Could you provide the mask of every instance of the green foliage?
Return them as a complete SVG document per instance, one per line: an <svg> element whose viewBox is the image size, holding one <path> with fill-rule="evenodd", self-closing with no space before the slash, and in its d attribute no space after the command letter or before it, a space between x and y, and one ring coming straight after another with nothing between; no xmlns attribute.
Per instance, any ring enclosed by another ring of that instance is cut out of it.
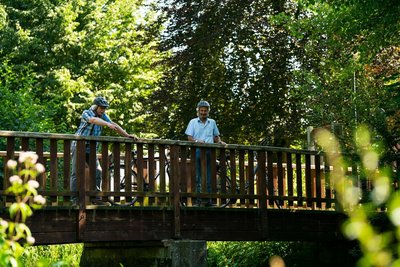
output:
<svg viewBox="0 0 400 267"><path fill-rule="evenodd" d="M96 95L103 95L112 102L110 112L112 118L130 132L140 130L145 132L144 121L147 115L141 103L155 87L163 69L158 62L164 57L157 50L158 42L157 40L161 27L155 20L157 14L148 9L144 9L141 0L130 0L108 1L101 0L91 1L70 0L66 1L54 1L40 0L36 1L15 0L3 2L6 20L1 16L4 27L0 29L2 38L0 40L0 60L8 63L12 70L28 68L30 72L28 77L32 82L20 92L30 95L40 110L45 110L46 114L41 114L35 121L51 120L52 124L44 126L47 130L59 132L73 132L78 123L79 116L84 109L88 108ZM5 92L12 94L12 88L5 88Z"/></svg>
<svg viewBox="0 0 400 267"><path fill-rule="evenodd" d="M384 140L390 148L393 144L393 134L386 127L385 117L392 116L394 110L400 108L398 98L399 94L396 78L398 60L395 55L400 41L398 37L400 31L398 14L400 6L396 1L297 1L307 15L297 22L292 23L291 31L296 35L303 35L303 42L307 42L305 57L300 60L300 65L297 74L297 81L301 87L301 92L307 91L307 100L306 105L310 107L304 117L308 124L319 127L335 123L343 126L342 138L344 151L355 151L353 130L359 123L365 123L374 128L380 138ZM380 114L384 110L384 117Z"/></svg>
<svg viewBox="0 0 400 267"><path fill-rule="evenodd" d="M293 79L294 59L302 55L302 47L297 45L296 39L291 37L285 26L286 21L297 20L296 5L291 1L188 1L176 0L168 1L163 7L168 21L162 45L173 54L166 62L169 69L159 90L155 91L148 105L153 114L151 118L155 128L166 137L182 137L188 121L196 115L195 110L196 103L201 99L206 99L211 102L211 116L218 122L220 130L228 142L247 143L256 143L263 139L267 139L267 144L287 146L301 134L301 118L304 107L298 104L302 101L293 92L298 90L289 83ZM284 22L278 24L276 16L286 17Z"/></svg>
<svg viewBox="0 0 400 267"><path fill-rule="evenodd" d="M359 254L350 255L349 250L354 250L354 245L342 243L336 246L331 243L288 242L263 241L261 242L207 242L208 249L207 254L207 262L209 267L244 266L248 267L267 266L291 266L295 267L324 266L338 266L345 263L345 266L353 266L353 263L359 258Z"/></svg>
<svg viewBox="0 0 400 267"><path fill-rule="evenodd" d="M38 100L35 96L35 84L36 82L29 67L25 66L20 67L13 65L7 60L4 60L0 66L0 113L2 129L4 130L25 131L43 131L52 129L52 124L48 113L42 106L38 104Z"/></svg>
<svg viewBox="0 0 400 267"><path fill-rule="evenodd" d="M207 261L209 266L267 266L268 262L268 258L274 255L282 255L285 249L285 243L263 242L208 242L208 250Z"/></svg>
<svg viewBox="0 0 400 267"><path fill-rule="evenodd" d="M49 266L68 267L75 267L79 266L80 259L83 249L83 244L65 244L63 245L32 246L27 248L26 249L21 261L25 267Z"/></svg>
<svg viewBox="0 0 400 267"><path fill-rule="evenodd" d="M318 142L327 153L328 160L333 167L331 174L335 187L337 198L343 209L349 218L343 226L343 233L350 239L359 241L363 256L359 262L359 266L399 266L400 262L398 251L400 247L400 236L398 235L400 222L399 215L400 195L396 192L392 192L392 186L394 176L392 172L392 166L380 166L379 161L379 157L382 151L380 146L373 143L370 131L366 126L360 126L355 133L357 149L361 163L360 167L361 183L364 179L372 182L372 191L368 197L370 201L366 202L361 197L362 193L355 179L357 177L347 176L344 170L347 163L338 151L340 151L340 146L334 136L325 130L320 130L318 134ZM376 211L383 207L387 207L387 213L379 214L382 217L388 217L388 221L392 222L392 227L386 227L382 229L377 228L371 223L377 215ZM364 203L360 205L362 199Z"/></svg>
<svg viewBox="0 0 400 267"><path fill-rule="evenodd" d="M17 162L13 160L7 161L7 167L10 172L14 172L17 174L10 176L10 187L5 191L15 196L15 202L8 208L9 220L0 218L0 266L22 266L20 259L24 252L24 247L31 245L35 242L30 230L25 223L26 219L34 214L32 209L38 209L45 203L45 199L40 194L39 196L36 189L40 185L35 179L39 174L44 172L44 166L37 162L38 156L33 153L25 152L20 155L19 162L21 165L19 168ZM17 172L18 168L21 170Z"/></svg>

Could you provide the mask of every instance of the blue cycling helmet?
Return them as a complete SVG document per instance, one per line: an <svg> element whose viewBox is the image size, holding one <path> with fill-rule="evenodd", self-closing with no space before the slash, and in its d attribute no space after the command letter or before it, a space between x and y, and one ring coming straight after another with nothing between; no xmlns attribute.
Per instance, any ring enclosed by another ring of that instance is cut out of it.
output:
<svg viewBox="0 0 400 267"><path fill-rule="evenodd" d="M105 107L105 108L109 107L109 103L106 101L104 97L98 96L100 97L96 97L93 102L93 104L101 107Z"/></svg>
<svg viewBox="0 0 400 267"><path fill-rule="evenodd" d="M197 109L201 107L208 107L206 108L210 109L210 105L207 101L203 100L202 100L200 101L199 101L197 105Z"/></svg>

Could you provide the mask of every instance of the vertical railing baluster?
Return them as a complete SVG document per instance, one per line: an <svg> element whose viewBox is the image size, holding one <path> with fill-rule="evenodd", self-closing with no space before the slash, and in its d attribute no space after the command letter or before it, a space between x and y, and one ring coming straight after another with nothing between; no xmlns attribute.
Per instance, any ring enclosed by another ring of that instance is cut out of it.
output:
<svg viewBox="0 0 400 267"><path fill-rule="evenodd" d="M316 197L317 201L316 204L317 208L322 208L321 195L322 188L321 187L321 167L320 169L321 160L320 155L315 155L315 181Z"/></svg>
<svg viewBox="0 0 400 267"><path fill-rule="evenodd" d="M302 207L303 205L303 187L302 182L303 184L302 173L302 172L301 153L296 153L296 183L298 202L298 207Z"/></svg>
<svg viewBox="0 0 400 267"><path fill-rule="evenodd" d="M172 146L171 147L171 177L172 175L170 182L170 191L173 195L173 207L174 217L173 215L174 221L174 237L176 238L180 238L181 234L180 219L180 197L179 186L180 182L179 165L179 146L174 145Z"/></svg>
<svg viewBox="0 0 400 267"><path fill-rule="evenodd" d="M248 175L249 191L249 195L253 197L254 197L254 185L255 181L254 176L255 176L254 169L254 151L252 150L248 150ZM253 205L254 205L254 198L251 198L249 201L250 207Z"/></svg>
<svg viewBox="0 0 400 267"><path fill-rule="evenodd" d="M180 178L181 176L180 183L180 190L182 193L186 193L188 191L187 187L188 181L187 166L187 147L185 146L180 146ZM182 201L186 202L187 201L186 197L181 200Z"/></svg>
<svg viewBox="0 0 400 267"><path fill-rule="evenodd" d="M293 180L293 174L292 157L292 153L288 152L286 155L287 161L286 160L287 172L287 177L288 191L288 195L290 199L293 198L294 193ZM288 203L289 207L291 207L293 206L293 202L291 199Z"/></svg>
<svg viewBox="0 0 400 267"><path fill-rule="evenodd" d="M267 209L267 200L266 195L267 195L266 174L267 176L266 169L266 152L264 151L258 151L257 158L258 167L257 168L257 193L259 197L258 206L260 209L265 210Z"/></svg>
<svg viewBox="0 0 400 267"><path fill-rule="evenodd" d="M237 190L236 169L236 158L235 149L231 149L230 148L229 153L230 161L229 159L230 165L230 171L231 185L231 189L229 193L233 194L237 194ZM230 204L234 204L236 203L232 203ZM236 199L235 197L234 199Z"/></svg>
<svg viewBox="0 0 400 267"><path fill-rule="evenodd" d="M125 143L125 151L124 166L125 164L124 173L124 178L125 176L124 185L124 189L126 193L132 192L133 175L131 174L133 173L132 168L132 144L128 142L129 143ZM126 202L131 202L132 200L132 196L128 195L125 198Z"/></svg>
<svg viewBox="0 0 400 267"><path fill-rule="evenodd" d="M217 172L216 159L217 161L216 152L216 148L215 150L214 148L210 150L210 156L211 180L211 191L212 193L216 193L217 191ZM217 202L216 201L216 199L212 199L213 203Z"/></svg>
<svg viewBox="0 0 400 267"><path fill-rule="evenodd" d="M226 150L223 148L221 148L220 151L220 178L219 176L220 182L219 180L220 186L219 184L221 194L226 194L227 190L227 175L226 160L227 162L226 155ZM222 204L226 203L227 199L224 197L221 198L221 202Z"/></svg>
<svg viewBox="0 0 400 267"><path fill-rule="evenodd" d="M52 191L52 194L57 191L58 172L57 155L57 140L55 139L51 139L50 142L50 191ZM52 196L51 198L51 202L56 202L57 200L57 196Z"/></svg>
<svg viewBox="0 0 400 267"><path fill-rule="evenodd" d="M109 160L108 147L109 143L106 141L102 141L101 144L101 161L102 175L101 180L102 178L102 190L105 191L109 192L110 190L110 164ZM104 201L108 200L106 199L108 198L103 198Z"/></svg>
<svg viewBox="0 0 400 267"><path fill-rule="evenodd" d="M243 195L245 194L247 189L246 190L245 173L245 151L241 149L239 151L239 182L240 194ZM240 205L244 205L245 203L245 198L244 200L242 196L240 199Z"/></svg>
<svg viewBox="0 0 400 267"><path fill-rule="evenodd" d="M36 141L36 153L38 156L38 162L41 163L46 169L46 162L44 158L44 152L43 138L37 138ZM41 174L38 178L39 185L40 185L39 189L41 190L45 190L46 188L46 170L45 172Z"/></svg>
<svg viewBox="0 0 400 267"><path fill-rule="evenodd" d="M326 208L329 209L332 207L332 189L330 177L330 166L328 160L328 158L325 153L323 158L324 160L324 171L323 176L324 174L325 190L325 197L327 202L326 203Z"/></svg>
<svg viewBox="0 0 400 267"><path fill-rule="evenodd" d="M282 153L283 152L279 151L277 153L277 168L278 186L278 192L279 198L283 199L282 198L284 195L284 173L283 166ZM280 207L284 206L284 201L282 200L278 200L277 203Z"/></svg>
<svg viewBox="0 0 400 267"><path fill-rule="evenodd" d="M160 178L159 184L160 190L159 188L160 193L166 194L166 171L169 172L171 171L167 169L166 169L166 164L168 160L166 154L166 152L165 145L160 144L158 150L159 148L159 174L160 172L159 180ZM160 200L161 204L165 204L166 200L166 198L165 197L161 197ZM167 168L171 168L169 167L167 167Z"/></svg>
<svg viewBox="0 0 400 267"><path fill-rule="evenodd" d="M78 196L79 210L77 218L78 224L77 239L82 242L84 238L84 234L86 227L86 204L88 200L86 193L85 170L86 166L86 161L85 140L77 140L76 149L76 176L77 180Z"/></svg>
<svg viewBox="0 0 400 267"><path fill-rule="evenodd" d="M273 152L271 151L267 151L267 178L268 196L269 196L268 201L268 205L273 206L275 201L274 200L274 185L273 166Z"/></svg>
<svg viewBox="0 0 400 267"><path fill-rule="evenodd" d="M206 187L207 189L207 163L206 150L207 149L202 147L200 151L201 165L201 193L203 194L207 192Z"/></svg>
<svg viewBox="0 0 400 267"><path fill-rule="evenodd" d="M114 142L113 145L113 160L114 170L113 192L120 192L121 174L120 170L121 168L121 154L120 143L118 142ZM120 197L114 196L114 200L115 202L119 202L120 201Z"/></svg>
<svg viewBox="0 0 400 267"><path fill-rule="evenodd" d="M7 167L7 162L12 159L14 160L15 154L15 138L13 137L7 137L6 155L4 163L4 178L3 188L4 190L8 188L11 185L9 179L12 174L11 169L10 171ZM7 201L7 197L5 196L2 201L4 204L5 205Z"/></svg>
<svg viewBox="0 0 400 267"><path fill-rule="evenodd" d="M190 157L190 166L191 166L190 170L191 178L190 176L191 184L191 192L193 193L197 193L196 186L196 168L200 167L198 166L196 166L196 150L197 148L192 146L191 148ZM191 204L193 205L195 201L193 197L189 200L191 200Z"/></svg>
<svg viewBox="0 0 400 267"><path fill-rule="evenodd" d="M144 170L143 151L143 145L142 143L138 143L137 146L137 189L139 193L143 193L144 191L144 178L143 174ZM141 204L142 206L143 198L141 197L139 197L138 200Z"/></svg>
<svg viewBox="0 0 400 267"><path fill-rule="evenodd" d="M29 138L27 137L22 137L21 140L21 150L24 151L30 151L29 148Z"/></svg>
<svg viewBox="0 0 400 267"><path fill-rule="evenodd" d="M155 174L155 166L154 149L154 145L152 144L148 144L148 189L150 193L154 193L155 191L155 178L154 180ZM149 203L150 207L154 202L154 198L153 197L149 197Z"/></svg>
<svg viewBox="0 0 400 267"><path fill-rule="evenodd" d="M307 207L311 207L313 206L313 202L310 199L313 197L312 192L312 184L311 165L311 156L310 154L306 154L305 157L305 173L306 191L306 196L308 200L307 201Z"/></svg>
<svg viewBox="0 0 400 267"><path fill-rule="evenodd" d="M63 140L63 173L64 177L63 178L63 191L70 191L70 184L71 164L71 141L67 139L68 140ZM64 202L69 202L70 200L70 196L64 196L63 201Z"/></svg>

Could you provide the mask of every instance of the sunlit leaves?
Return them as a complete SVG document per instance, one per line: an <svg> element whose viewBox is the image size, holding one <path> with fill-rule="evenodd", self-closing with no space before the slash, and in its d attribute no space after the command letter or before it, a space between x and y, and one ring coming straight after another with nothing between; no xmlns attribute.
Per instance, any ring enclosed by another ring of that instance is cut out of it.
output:
<svg viewBox="0 0 400 267"><path fill-rule="evenodd" d="M355 134L356 140L357 150L361 159L361 165L358 171L366 177L360 178L372 181L371 203L361 203L360 199L361 192L359 187L353 183L353 177L347 177L343 171L344 166L336 138L326 130L319 130L317 134L318 144L326 151L329 161L333 167L332 175L331 176L334 180L337 197L344 211L349 217L347 221L343 224L343 232L347 238L359 241L364 254L362 258L359 262L359 266L395 266L391 265L398 260L398 254L393 252L400 247L400 198L398 193L392 194L392 185L391 166L383 167L379 165L379 146L374 145L369 129L364 125L358 127ZM377 215L376 211L384 205L388 205L388 216L390 220L395 227L395 231L377 229L371 222L374 216L385 216L385 213ZM352 168L357 168L355 164Z"/></svg>

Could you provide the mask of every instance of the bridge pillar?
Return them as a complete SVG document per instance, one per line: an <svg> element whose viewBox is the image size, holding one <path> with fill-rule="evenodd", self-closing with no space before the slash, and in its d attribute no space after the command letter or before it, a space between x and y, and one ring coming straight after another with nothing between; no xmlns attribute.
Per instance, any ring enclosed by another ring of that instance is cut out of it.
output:
<svg viewBox="0 0 400 267"><path fill-rule="evenodd" d="M79 266L91 267L106 266L165 266L176 267L180 266L195 267L207 267L207 255L206 242L197 240L165 240L163 241L146 241L124 242L85 243Z"/></svg>

